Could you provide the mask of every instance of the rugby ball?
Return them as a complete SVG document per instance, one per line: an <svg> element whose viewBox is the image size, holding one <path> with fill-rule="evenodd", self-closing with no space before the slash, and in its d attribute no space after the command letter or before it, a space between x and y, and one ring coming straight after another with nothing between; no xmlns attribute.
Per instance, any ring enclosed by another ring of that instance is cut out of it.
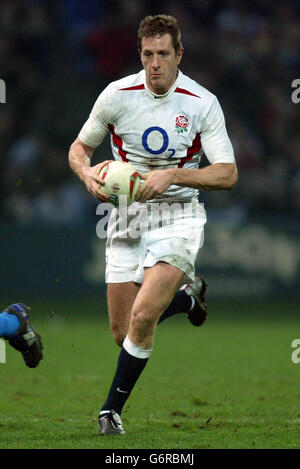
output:
<svg viewBox="0 0 300 469"><path fill-rule="evenodd" d="M101 190L109 196L109 200L115 207L119 207L121 202L127 205L129 205L135 201L135 197L141 182L139 175L134 166L129 163L118 161L111 162L108 162L102 169L99 174L104 181L104 186L101 186Z"/></svg>

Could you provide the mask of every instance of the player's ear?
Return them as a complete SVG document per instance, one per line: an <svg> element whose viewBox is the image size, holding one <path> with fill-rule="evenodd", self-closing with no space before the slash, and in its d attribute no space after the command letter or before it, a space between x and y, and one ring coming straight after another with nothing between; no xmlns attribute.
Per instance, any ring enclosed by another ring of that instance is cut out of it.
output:
<svg viewBox="0 0 300 469"><path fill-rule="evenodd" d="M177 65L179 65L181 61L184 51L184 48L181 48L178 53L176 57Z"/></svg>

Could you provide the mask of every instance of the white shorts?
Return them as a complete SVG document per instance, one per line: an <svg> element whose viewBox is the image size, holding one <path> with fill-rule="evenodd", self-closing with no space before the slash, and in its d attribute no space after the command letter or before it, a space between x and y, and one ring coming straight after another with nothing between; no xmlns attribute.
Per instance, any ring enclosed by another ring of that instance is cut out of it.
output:
<svg viewBox="0 0 300 469"><path fill-rule="evenodd" d="M206 213L203 205L194 198L188 201L172 203L168 202L147 204L135 202L122 212L117 209L113 209L109 221L107 231L106 256L106 283L120 283L132 281L139 283L143 282L145 268L153 266L159 261L163 261L177 267L185 273L183 283L190 283L194 281L195 275L194 266L199 249L202 247L204 239L204 226L206 222Z"/></svg>

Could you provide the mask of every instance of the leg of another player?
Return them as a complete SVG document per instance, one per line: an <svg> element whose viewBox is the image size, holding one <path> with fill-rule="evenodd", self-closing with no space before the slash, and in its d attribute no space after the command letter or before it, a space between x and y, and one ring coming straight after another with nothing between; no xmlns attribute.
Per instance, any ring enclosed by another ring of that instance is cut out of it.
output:
<svg viewBox="0 0 300 469"><path fill-rule="evenodd" d="M43 357L42 351L43 347L40 335L34 330L31 319L30 308L21 303L15 303L8 306L0 315L0 337L3 337L8 340L10 345L22 353L26 365L31 368L35 368Z"/></svg>
<svg viewBox="0 0 300 469"><path fill-rule="evenodd" d="M116 343L121 347L128 332L133 304L140 289L141 285L134 282L126 282L122 283L109 283L107 287L107 296L110 326Z"/></svg>
<svg viewBox="0 0 300 469"><path fill-rule="evenodd" d="M20 326L20 321L17 316L8 313L8 312L5 311L0 314L0 337L4 337L6 338L12 336L17 333L18 330Z"/></svg>
<svg viewBox="0 0 300 469"><path fill-rule="evenodd" d="M125 339L120 353L116 372L106 401L100 412L99 424L102 434L106 432L101 424L101 417L106 418L103 416L113 410L120 415L123 407L141 373L145 366L151 353L156 326L159 318L161 314L171 301L183 279L183 272L177 268L164 262L158 262L155 266L146 269L143 283L137 295L132 308L130 324L128 334Z"/></svg>

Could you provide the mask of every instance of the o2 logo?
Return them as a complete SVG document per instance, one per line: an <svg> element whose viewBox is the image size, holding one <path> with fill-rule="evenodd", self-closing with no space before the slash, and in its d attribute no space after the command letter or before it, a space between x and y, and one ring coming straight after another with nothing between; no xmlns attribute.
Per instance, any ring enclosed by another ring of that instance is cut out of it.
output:
<svg viewBox="0 0 300 469"><path fill-rule="evenodd" d="M147 129L146 129L142 137L142 143L145 150L151 154L157 155L160 154L164 153L166 150L170 152L168 159L170 159L174 156L175 152L175 149L168 148L169 143L169 139L168 135L165 130L160 127L156 126L154 126ZM155 131L160 133L163 139L162 145L160 149L156 150L152 149L149 145L148 140L150 134Z"/></svg>

